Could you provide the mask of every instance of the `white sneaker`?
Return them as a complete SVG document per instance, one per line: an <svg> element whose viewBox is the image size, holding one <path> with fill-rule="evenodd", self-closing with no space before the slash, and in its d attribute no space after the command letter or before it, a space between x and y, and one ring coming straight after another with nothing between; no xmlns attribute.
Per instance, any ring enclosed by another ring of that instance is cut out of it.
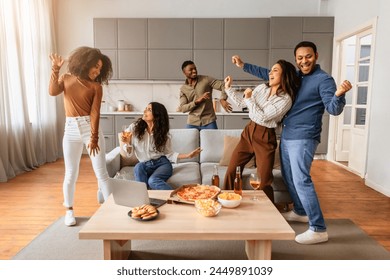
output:
<svg viewBox="0 0 390 280"><path fill-rule="evenodd" d="M292 221L304 223L307 223L309 220L307 216L303 216L296 214L292 209L291 211L283 213L281 213L282 215L286 220L287 221Z"/></svg>
<svg viewBox="0 0 390 280"><path fill-rule="evenodd" d="M67 210L66 213L64 220L65 225L68 226L72 226L76 224L76 220L74 216L74 211L72 210Z"/></svg>
<svg viewBox="0 0 390 280"><path fill-rule="evenodd" d="M97 191L97 200L99 204L103 204L105 200L104 199L102 192L99 188Z"/></svg>
<svg viewBox="0 0 390 280"><path fill-rule="evenodd" d="M295 241L298 243L307 245L325 242L329 241L328 240L328 235L326 231L324 232L316 232L309 229L303 233L296 236Z"/></svg>

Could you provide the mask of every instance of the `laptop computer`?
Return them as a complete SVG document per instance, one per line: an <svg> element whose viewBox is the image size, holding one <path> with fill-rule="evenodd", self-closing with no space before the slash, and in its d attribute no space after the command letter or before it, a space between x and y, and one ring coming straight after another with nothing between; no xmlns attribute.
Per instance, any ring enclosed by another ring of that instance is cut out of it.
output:
<svg viewBox="0 0 390 280"><path fill-rule="evenodd" d="M148 190L146 184L142 182L127 180L110 178L109 181L110 188L112 192L115 204L130 207L140 206L144 204L150 204L156 207L158 207L166 203L166 200L159 199L153 198L149 198Z"/></svg>

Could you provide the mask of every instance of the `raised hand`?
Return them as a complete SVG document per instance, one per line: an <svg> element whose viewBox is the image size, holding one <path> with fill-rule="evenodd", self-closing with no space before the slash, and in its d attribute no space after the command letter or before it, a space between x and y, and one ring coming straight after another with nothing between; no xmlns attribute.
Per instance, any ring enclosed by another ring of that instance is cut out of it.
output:
<svg viewBox="0 0 390 280"><path fill-rule="evenodd" d="M345 80L337 89L336 93L335 94L336 96L340 96L343 95L352 88L352 84L347 80Z"/></svg>
<svg viewBox="0 0 390 280"><path fill-rule="evenodd" d="M54 53L51 53L49 56L50 59L52 63L52 68L53 66L58 68L59 69L61 68L64 63L64 59L59 55Z"/></svg>
<svg viewBox="0 0 390 280"><path fill-rule="evenodd" d="M232 63L236 65L238 67L243 68L244 64L244 63L238 55L233 55L232 58Z"/></svg>

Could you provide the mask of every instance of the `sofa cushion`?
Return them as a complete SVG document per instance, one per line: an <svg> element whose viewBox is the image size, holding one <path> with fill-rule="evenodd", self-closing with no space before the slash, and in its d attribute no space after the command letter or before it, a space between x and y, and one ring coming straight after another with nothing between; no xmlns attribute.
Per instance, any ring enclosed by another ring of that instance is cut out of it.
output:
<svg viewBox="0 0 390 280"><path fill-rule="evenodd" d="M199 131L196 129L170 129L169 133L170 131L172 142L172 148L174 152L183 153L188 153L194 150L200 146L199 141ZM182 159L181 158L180 163L187 162L198 162L199 160L199 156L196 156L196 157L188 159Z"/></svg>
<svg viewBox="0 0 390 280"><path fill-rule="evenodd" d="M168 185L169 184L175 189L185 184L200 184L201 182L201 176L199 166L199 164L194 162L187 162L183 163L173 164L173 174L167 181Z"/></svg>
<svg viewBox="0 0 390 280"><path fill-rule="evenodd" d="M219 160L219 165L221 165L228 166L229 164L235 148L239 142L240 141L240 137L235 137L227 135L225 135L224 138L224 147L222 157L220 161ZM255 159L253 156L252 159L247 163L245 167L249 168L253 168L255 165Z"/></svg>
<svg viewBox="0 0 390 280"><path fill-rule="evenodd" d="M240 129L228 130L224 130L216 129L218 130L210 129L205 129L200 131L200 143L202 150L200 157L200 163L211 162L218 163L222 157L223 153L224 145L223 146L224 136L227 135L237 137L241 136L242 130Z"/></svg>

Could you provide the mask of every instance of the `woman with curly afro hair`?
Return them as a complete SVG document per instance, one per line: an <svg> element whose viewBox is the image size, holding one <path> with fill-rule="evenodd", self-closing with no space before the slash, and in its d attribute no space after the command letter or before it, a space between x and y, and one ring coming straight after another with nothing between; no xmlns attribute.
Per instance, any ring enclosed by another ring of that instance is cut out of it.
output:
<svg viewBox="0 0 390 280"><path fill-rule="evenodd" d="M109 196L110 192L108 184L109 176L106 168L105 153L99 150L105 147L103 132L99 128L100 110L103 92L102 88L102 84L107 84L112 75L112 65L110 59L105 55L101 53L99 49L87 47L81 47L74 50L67 60L68 64L68 72L60 76L59 71L65 61L59 54L50 54L52 66L52 70L49 88L49 95L56 96L64 92L64 103L66 118L65 128L63 140L63 151L65 167L65 176L63 184L64 203L63 204L67 209L65 217L65 225L70 226L77 224L74 215L73 208L75 187L79 171L79 165L84 145L88 150L92 163L95 174L98 180L98 201L101 203Z"/></svg>

